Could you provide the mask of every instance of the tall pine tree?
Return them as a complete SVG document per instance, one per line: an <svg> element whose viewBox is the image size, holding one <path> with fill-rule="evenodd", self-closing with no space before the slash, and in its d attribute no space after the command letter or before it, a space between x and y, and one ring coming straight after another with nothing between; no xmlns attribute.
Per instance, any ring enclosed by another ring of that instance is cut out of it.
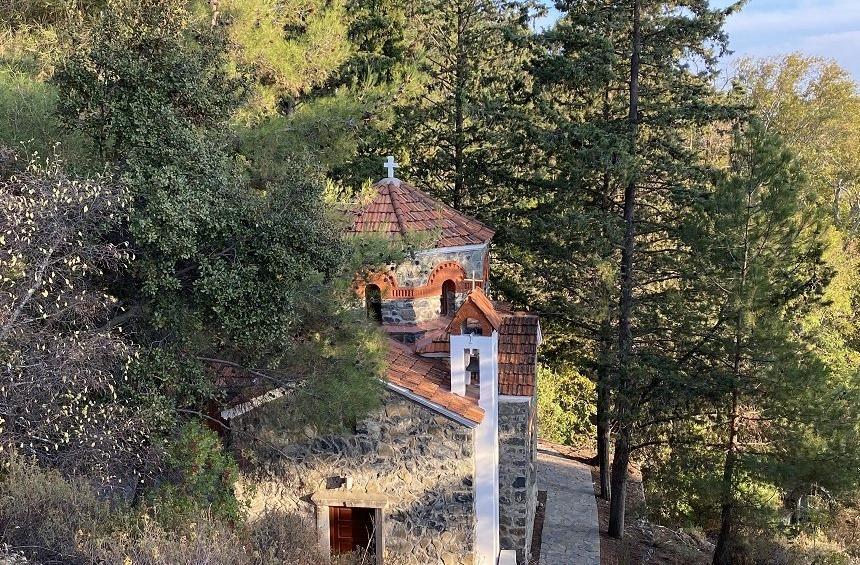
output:
<svg viewBox="0 0 860 565"><path fill-rule="evenodd" d="M829 277L821 259L823 250L821 209L805 195L805 181L800 169L778 140L753 122L746 131L735 135L728 172L718 182L715 192L696 206L687 223L685 242L690 246L688 287L685 292L696 311L715 313L708 321L709 329L696 332L706 337L696 353L710 396L716 400L714 424L724 445L720 500L721 510L719 537L714 558L715 565L735 562L739 484L764 471L770 458L778 458L782 448L805 431L804 426L814 424L816 411L804 404L825 390L826 370L802 343L799 318L818 298Z"/></svg>

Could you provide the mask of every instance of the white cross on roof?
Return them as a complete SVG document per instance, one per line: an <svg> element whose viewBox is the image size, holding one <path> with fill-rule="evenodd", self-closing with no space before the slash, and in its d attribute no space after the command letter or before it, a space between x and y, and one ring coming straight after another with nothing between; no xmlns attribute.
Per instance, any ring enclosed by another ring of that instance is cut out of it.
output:
<svg viewBox="0 0 860 565"><path fill-rule="evenodd" d="M387 156L384 166L387 170L388 178L394 178L394 169L400 167L394 160L394 156Z"/></svg>
<svg viewBox="0 0 860 565"><path fill-rule="evenodd" d="M476 278L476 272L472 270L472 278L466 278L465 277L464 282L471 282L472 284L472 290L474 290L476 286L476 283L480 282L483 286L484 281L483 278Z"/></svg>

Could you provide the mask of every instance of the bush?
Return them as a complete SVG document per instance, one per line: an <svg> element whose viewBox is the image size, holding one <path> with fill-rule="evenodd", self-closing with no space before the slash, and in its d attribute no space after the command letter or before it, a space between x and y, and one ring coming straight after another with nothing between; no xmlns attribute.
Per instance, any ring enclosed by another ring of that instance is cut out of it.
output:
<svg viewBox="0 0 860 565"><path fill-rule="evenodd" d="M251 524L225 522L208 513L191 516L185 513L186 521L169 528L146 514L139 513L120 500L109 502L101 500L89 482L81 479L64 479L57 471L45 470L18 456L6 457L0 490L0 564L24 564L27 557L35 562L58 562L71 564L132 563L136 565L212 564L223 565L269 564L314 565L325 561L318 549L316 533L297 517L281 512L268 512ZM337 560L338 565L354 562Z"/></svg>
<svg viewBox="0 0 860 565"><path fill-rule="evenodd" d="M106 502L99 500L90 484L78 479L64 480L57 471L43 469L17 455L6 458L0 490L0 539L14 550L25 551L27 556L39 562L48 561L71 563L87 562L79 548L82 542L81 531L97 537L116 521L116 513Z"/></svg>
<svg viewBox="0 0 860 565"><path fill-rule="evenodd" d="M172 565L176 564L215 565L242 565L250 562L239 537L227 525L204 518L199 519L183 526L179 531L166 529L146 516L142 516L131 524L129 528L115 531L111 535L92 540L87 546L87 562L92 563L132 563L136 565Z"/></svg>
<svg viewBox="0 0 860 565"><path fill-rule="evenodd" d="M325 561L324 555L318 550L317 536L312 527L294 515L274 510L266 513L249 525L250 548L253 554L254 562L263 565L276 565L287 563L294 565L316 565Z"/></svg>
<svg viewBox="0 0 860 565"><path fill-rule="evenodd" d="M538 402L539 434L542 440L569 445L577 445L591 441L595 434L594 417L596 413L596 388L593 382L580 374L570 366L563 366L557 371L541 366L538 375Z"/></svg>
<svg viewBox="0 0 860 565"><path fill-rule="evenodd" d="M153 509L160 523L174 528L191 521L203 513L210 513L215 519L235 523L242 521L244 508L235 496L233 486L238 477L238 467L232 456L225 451L217 434L197 421L191 421L182 426L167 451L165 459L167 480L157 488L151 498Z"/></svg>
<svg viewBox="0 0 860 565"><path fill-rule="evenodd" d="M742 564L765 563L772 565L805 565L809 564L824 565L847 565L857 562L838 544L824 537L802 534L792 538L760 536L743 540L742 550L745 554L737 561Z"/></svg>

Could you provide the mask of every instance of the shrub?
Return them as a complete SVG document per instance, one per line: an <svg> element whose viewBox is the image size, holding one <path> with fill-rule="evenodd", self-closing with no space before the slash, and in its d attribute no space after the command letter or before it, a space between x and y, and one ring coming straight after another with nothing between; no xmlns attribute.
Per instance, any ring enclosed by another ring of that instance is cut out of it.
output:
<svg viewBox="0 0 860 565"><path fill-rule="evenodd" d="M56 471L42 469L34 463L16 455L6 458L0 488L0 564L19 565L27 562L25 557L37 562L58 562L71 564L130 563L137 565L172 565L185 563L223 565L269 564L314 565L325 561L317 548L317 538L312 528L293 515L280 512L269 512L251 524L225 522L208 513L195 515L185 514L186 522L177 521L171 528L135 511L122 501L108 502L100 499L90 482L82 479L65 479ZM354 562L337 560L339 565Z"/></svg>
<svg viewBox="0 0 860 565"><path fill-rule="evenodd" d="M191 421L182 426L174 440L168 448L165 459L167 480L157 488L151 498L153 509L158 521L166 526L175 528L192 521L202 513L210 513L216 519L234 523L241 522L244 509L235 496L233 486L238 476L238 467L232 456L225 451L216 433L196 421Z"/></svg>
<svg viewBox="0 0 860 565"><path fill-rule="evenodd" d="M273 565L287 563L294 565L315 565L324 561L324 557L318 549L317 536L312 527L297 516L279 511L273 510L266 513L249 525L250 549L254 558L254 562L263 565Z"/></svg>
<svg viewBox="0 0 860 565"><path fill-rule="evenodd" d="M44 470L15 454L6 458L3 479L0 483L0 538L14 550L25 551L27 556L38 561L60 561L66 563L84 562L79 546L81 541L80 531L96 534L108 528L115 518L115 513L106 502L99 500L90 484L78 479L66 481L55 470Z"/></svg>
<svg viewBox="0 0 860 565"><path fill-rule="evenodd" d="M593 419L596 413L596 388L593 382L580 374L570 366L563 366L557 371L541 366L538 375L538 402L539 434L541 438L548 441L570 445L576 445L589 441L594 437L595 431Z"/></svg>
<svg viewBox="0 0 860 565"><path fill-rule="evenodd" d="M238 565L250 562L239 537L226 525L203 517L183 526L179 531L166 529L146 516L142 516L130 524L130 528L115 531L111 535L92 540L87 546L87 555L89 563L132 563L136 565L172 565L176 564L215 565Z"/></svg>

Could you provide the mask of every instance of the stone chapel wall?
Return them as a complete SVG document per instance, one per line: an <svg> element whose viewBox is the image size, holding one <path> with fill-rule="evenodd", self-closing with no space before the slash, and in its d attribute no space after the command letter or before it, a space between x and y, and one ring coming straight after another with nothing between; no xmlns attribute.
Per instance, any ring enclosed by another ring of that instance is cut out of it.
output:
<svg viewBox="0 0 860 565"><path fill-rule="evenodd" d="M427 284L430 275L436 267L446 262L455 261L462 267L468 278L474 277L481 278L485 268L486 245L476 249L460 251L429 250L416 255L415 259L409 258L396 268L394 275L398 285L405 287L420 287ZM382 305L382 318L385 323L394 324L411 324L429 321L439 317L441 312L441 292L426 297L411 299L384 299ZM455 304L455 308L462 304L467 292L457 293Z"/></svg>
<svg viewBox="0 0 860 565"><path fill-rule="evenodd" d="M393 565L473 565L475 527L474 492L474 430L391 392L386 392L382 407L358 425L354 435L318 437L297 443L279 445L280 455L258 464L271 479L264 479L250 496L252 517L266 508L278 508L301 515L312 525L315 519L315 506L309 497L331 485L332 477L351 477L351 489L342 488L334 495L348 498L353 493L385 496L388 502L384 511L385 563ZM250 438L265 418L265 411L279 407L277 401L235 420L234 444L240 455L248 455L260 447Z"/></svg>
<svg viewBox="0 0 860 565"><path fill-rule="evenodd" d="M525 398L514 400L499 399L499 451L500 543L501 549L516 550L518 563L526 563L531 544L533 526L537 500L536 467L536 443L537 445L535 410L533 399Z"/></svg>

